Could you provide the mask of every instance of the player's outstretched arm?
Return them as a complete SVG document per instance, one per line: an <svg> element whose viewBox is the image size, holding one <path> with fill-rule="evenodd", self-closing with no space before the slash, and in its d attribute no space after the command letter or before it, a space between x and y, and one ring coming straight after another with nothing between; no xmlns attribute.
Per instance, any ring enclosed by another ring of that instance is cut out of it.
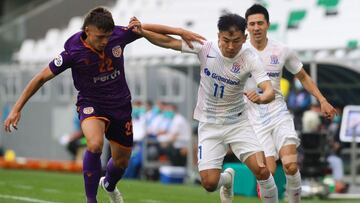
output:
<svg viewBox="0 0 360 203"><path fill-rule="evenodd" d="M190 48L193 48L193 46L191 42L194 41L198 42L201 44L206 40L204 37L198 34L182 28L177 28L164 25L156 24L144 24L142 25L143 29L151 31L156 33L163 34L177 35L181 37L187 44Z"/></svg>
<svg viewBox="0 0 360 203"><path fill-rule="evenodd" d="M328 102L326 98L322 95L320 91L314 82L311 78L306 72L303 68L295 75L298 79L299 79L305 89L311 94L319 101L321 108L322 114L328 119L332 119L336 113L336 111L334 107Z"/></svg>
<svg viewBox="0 0 360 203"><path fill-rule="evenodd" d="M9 114L7 118L4 122L4 130L7 132L11 132L11 127L12 127L17 130L17 125L20 119L21 115L21 111L23 107L33 94L35 94L40 87L47 81L51 79L55 76L51 71L49 67L47 67L43 69L43 70L33 77L31 81L29 82L25 88Z"/></svg>
<svg viewBox="0 0 360 203"><path fill-rule="evenodd" d="M143 36L144 37L149 41L155 45L165 48L168 48L181 51L180 50L182 45L181 40L176 39L167 35L163 34L156 33L148 30L143 29L141 23L135 18L137 17L133 17L130 22L128 26L128 28L139 35Z"/></svg>
<svg viewBox="0 0 360 203"><path fill-rule="evenodd" d="M245 95L248 99L254 103L261 104L265 104L269 103L274 100L275 96L275 94L271 83L270 80L268 80L261 82L259 85L259 86L262 90L264 92L260 95L257 94L256 91L249 91L245 93Z"/></svg>

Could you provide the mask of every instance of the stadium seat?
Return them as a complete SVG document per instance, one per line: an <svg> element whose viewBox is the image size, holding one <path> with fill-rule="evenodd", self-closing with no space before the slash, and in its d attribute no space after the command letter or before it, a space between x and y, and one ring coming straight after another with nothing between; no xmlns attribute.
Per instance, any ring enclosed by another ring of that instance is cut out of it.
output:
<svg viewBox="0 0 360 203"><path fill-rule="evenodd" d="M277 23L271 23L269 28L269 32L274 32L278 30L279 26L279 24Z"/></svg>
<svg viewBox="0 0 360 203"><path fill-rule="evenodd" d="M298 27L300 23L304 18L306 15L306 10L293 10L295 11L291 11L289 15L288 22L287 26L289 29L298 28Z"/></svg>
<svg viewBox="0 0 360 203"><path fill-rule="evenodd" d="M340 0L318 0L317 3L317 5L324 7L326 12L326 15L334 15L338 14L338 5Z"/></svg>
<svg viewBox="0 0 360 203"><path fill-rule="evenodd" d="M358 40L349 40L347 43L347 48L351 49L355 49L358 48Z"/></svg>

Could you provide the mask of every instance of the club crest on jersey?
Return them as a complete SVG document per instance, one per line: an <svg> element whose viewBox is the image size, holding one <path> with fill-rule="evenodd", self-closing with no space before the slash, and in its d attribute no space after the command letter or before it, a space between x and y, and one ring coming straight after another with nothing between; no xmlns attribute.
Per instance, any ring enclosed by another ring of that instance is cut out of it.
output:
<svg viewBox="0 0 360 203"><path fill-rule="evenodd" d="M114 57L119 58L120 57L122 53L122 49L121 49L120 45L118 45L112 48L112 53Z"/></svg>
<svg viewBox="0 0 360 203"><path fill-rule="evenodd" d="M231 72L235 73L239 73L240 71L240 69L241 65L239 63L235 62L232 67L231 70Z"/></svg>
<svg viewBox="0 0 360 203"><path fill-rule="evenodd" d="M63 63L63 59L61 55L58 55L54 60L54 62L55 66L60 67Z"/></svg>
<svg viewBox="0 0 360 203"><path fill-rule="evenodd" d="M83 113L88 115L89 114L93 113L94 112L94 108L92 107L87 107L83 109Z"/></svg>
<svg viewBox="0 0 360 203"><path fill-rule="evenodd" d="M277 55L271 55L270 58L270 64L274 65L279 64L279 60Z"/></svg>

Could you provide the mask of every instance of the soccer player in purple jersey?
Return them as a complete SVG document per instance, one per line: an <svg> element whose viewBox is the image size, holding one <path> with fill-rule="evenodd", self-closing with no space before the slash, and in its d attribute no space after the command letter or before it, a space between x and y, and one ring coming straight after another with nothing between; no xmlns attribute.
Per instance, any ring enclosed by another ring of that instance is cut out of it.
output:
<svg viewBox="0 0 360 203"><path fill-rule="evenodd" d="M20 119L22 109L31 96L46 82L67 69L71 68L74 85L78 91L77 106L82 129L87 141L87 149L84 156L83 165L83 174L87 203L96 203L98 185L102 186L109 195L110 203L120 203L124 201L116 185L121 178L127 166L133 143L133 134L131 118L131 95L125 79L123 51L126 45L141 37L126 27L120 26L115 26L111 13L101 6L90 11L85 18L82 30L69 38L64 45L64 51L30 81L15 104L4 124L5 132L11 132L11 127L17 129L17 125ZM155 33L158 26L180 36L189 43L194 40L199 41L202 37L194 33L181 29L157 25L145 25L149 30L154 29ZM105 177L101 177L101 164L100 157L104 139L103 134L110 141L111 153L111 158L107 164Z"/></svg>

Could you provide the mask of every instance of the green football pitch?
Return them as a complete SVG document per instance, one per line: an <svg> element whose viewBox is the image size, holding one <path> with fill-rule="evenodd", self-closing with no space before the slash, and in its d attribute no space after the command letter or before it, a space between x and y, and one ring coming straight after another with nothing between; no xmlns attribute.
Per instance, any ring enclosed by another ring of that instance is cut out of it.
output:
<svg viewBox="0 0 360 203"><path fill-rule="evenodd" d="M12 170L6 170L0 169L0 203L18 203L25 202L48 203L85 203L82 174L59 173L36 171ZM160 183L143 181L122 180L117 186L123 194L126 203L220 203L218 192L210 193L206 192L198 185L191 186L185 185L165 185ZM251 198L236 196L233 202L245 203L262 202L256 198ZM347 201L303 200L302 203L323 203L327 202L340 203L354 203L359 201ZM98 197L99 203L103 203L108 202L106 194L101 190L99 190Z"/></svg>

